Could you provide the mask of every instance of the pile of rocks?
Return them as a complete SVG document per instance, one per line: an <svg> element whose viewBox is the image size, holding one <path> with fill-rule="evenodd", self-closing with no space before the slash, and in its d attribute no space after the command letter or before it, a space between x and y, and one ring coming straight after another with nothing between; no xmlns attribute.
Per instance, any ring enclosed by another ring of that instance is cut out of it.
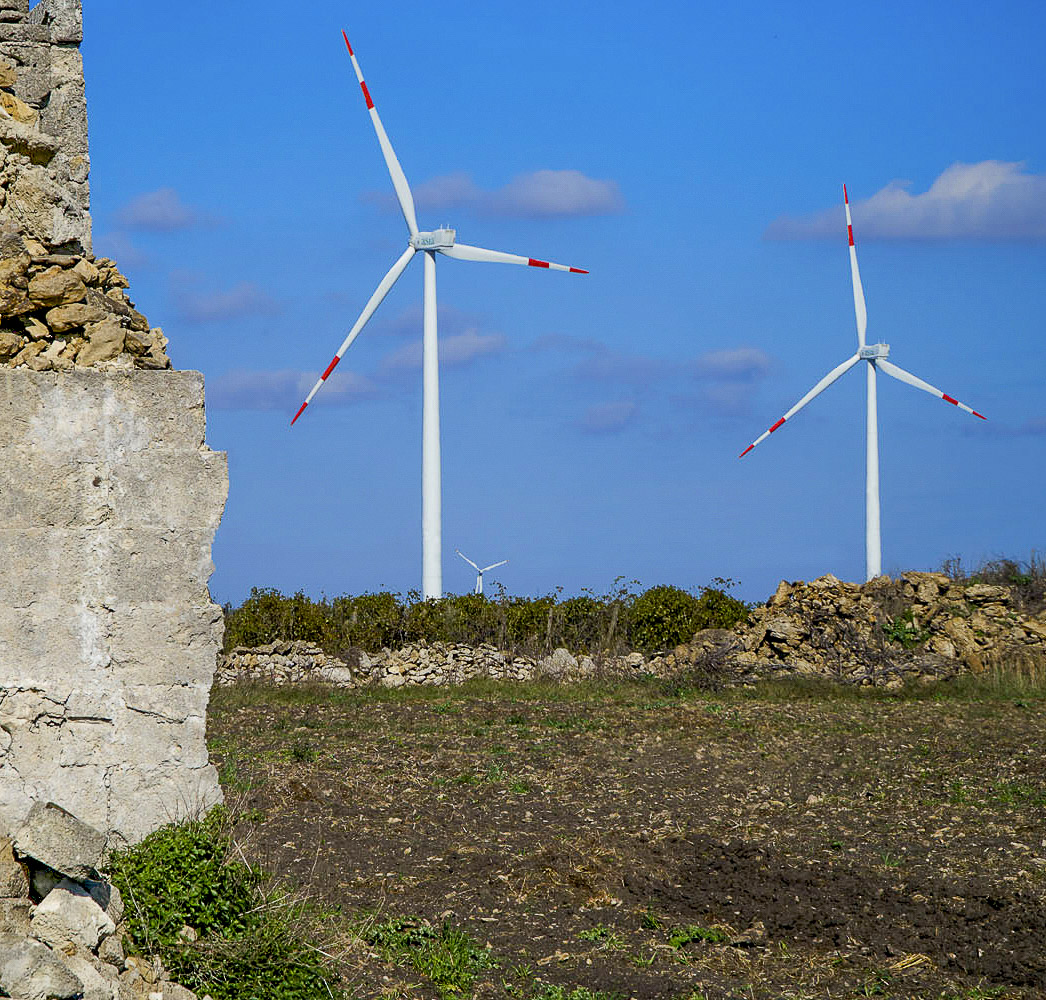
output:
<svg viewBox="0 0 1046 1000"><path fill-rule="evenodd" d="M690 643L651 656L635 653L595 660L560 649L543 658L531 658L484 646L413 643L371 655L356 649L344 660L308 643L276 643L252 649L240 647L220 658L216 682L226 684L248 679L280 684L310 680L350 687L376 683L388 687L456 684L475 677L514 680L552 679L570 681L592 676L625 677L647 675L674 677L699 668L726 684L749 684L762 679L802 675L819 676L856 684L895 687L913 679L926 683L1003 664L1046 670L1046 614L1022 611L1008 587L957 583L944 574L911 572L895 580L883 576L865 585L841 582L830 574L810 583L781 583L769 602L752 610L749 621L732 630L710 629L698 633Z"/></svg>
<svg viewBox="0 0 1046 1000"><path fill-rule="evenodd" d="M0 846L0 995L16 998L66 1000L197 1000L194 993L168 980L161 963L125 955L122 944L124 905L118 890L97 873L106 847L106 836L53 804L36 803L16 837Z"/></svg>
<svg viewBox="0 0 1046 1000"><path fill-rule="evenodd" d="M1000 664L1046 667L1046 617L1019 609L1012 591L1003 586L958 583L944 574L909 572L894 580L884 576L863 585L842 582L829 574L810 583L781 583L767 605L754 609L749 624L737 632L738 647L733 657L739 668L749 668L756 675L791 673L827 675L861 683L897 684L909 676L944 677L967 671L976 673Z"/></svg>
<svg viewBox="0 0 1046 1000"><path fill-rule="evenodd" d="M23 365L35 371L70 371L76 368L99 367L113 369L166 369L172 366L166 353L167 341L161 328L152 328L124 291L130 285L112 260L81 253L50 252L29 236L8 234L0 246L0 365L15 367Z"/></svg>

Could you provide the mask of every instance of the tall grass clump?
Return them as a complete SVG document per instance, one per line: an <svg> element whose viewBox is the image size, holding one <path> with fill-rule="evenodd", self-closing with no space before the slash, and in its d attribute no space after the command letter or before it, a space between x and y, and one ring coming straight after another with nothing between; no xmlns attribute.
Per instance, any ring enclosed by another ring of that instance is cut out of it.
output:
<svg viewBox="0 0 1046 1000"><path fill-rule="evenodd" d="M288 597L272 589L254 589L240 606L225 605L225 649L301 639L317 644L330 653L343 655L355 648L372 653L412 641L494 645L503 650L535 656L546 654L559 647L594 656L664 649L687 641L702 628L728 628L747 618L749 607L729 593L735 581L718 578L696 593L669 586L656 586L640 593L619 579L607 594L599 596L589 591L565 599L559 591L534 598L510 596L500 589L494 596L467 594L425 601L415 592L402 596L386 592L312 600L300 592Z"/></svg>
<svg viewBox="0 0 1046 1000"><path fill-rule="evenodd" d="M964 568L960 556L945 560L941 570L956 583L962 585L981 583L1004 586L1010 589L1019 608L1028 613L1037 613L1046 608L1046 561L1041 554L1033 550L1027 561L999 557L985 561L973 569Z"/></svg>
<svg viewBox="0 0 1046 1000"><path fill-rule="evenodd" d="M326 970L330 963L306 940L311 924L304 904L287 897L235 856L231 816L220 806L203 818L184 821L155 831L134 847L113 853L109 873L125 902L131 952L161 958L171 977L199 995L208 993L216 1000L318 1000L341 996Z"/></svg>

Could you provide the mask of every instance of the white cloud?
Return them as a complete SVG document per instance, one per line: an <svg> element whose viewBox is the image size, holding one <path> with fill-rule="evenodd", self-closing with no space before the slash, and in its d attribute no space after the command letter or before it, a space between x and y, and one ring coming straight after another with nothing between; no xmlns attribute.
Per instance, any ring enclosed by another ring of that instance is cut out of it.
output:
<svg viewBox="0 0 1046 1000"><path fill-rule="evenodd" d="M183 203L179 195L173 188L166 187L134 197L118 210L116 218L120 225L129 229L166 232L191 228L207 221L198 211Z"/></svg>
<svg viewBox="0 0 1046 1000"><path fill-rule="evenodd" d="M190 322L201 323L232 320L252 316L268 316L280 311L279 303L255 282L243 281L226 290L206 290L201 287L201 281L197 276L180 272L171 276L172 298L183 320Z"/></svg>
<svg viewBox="0 0 1046 1000"><path fill-rule="evenodd" d="M281 410L293 414L316 382L317 373L292 370L267 371L241 370L230 371L208 382L208 403L216 408L234 410ZM354 372L338 370L326 383L313 402L329 405L346 405L372 397L378 393L375 385L365 377Z"/></svg>
<svg viewBox="0 0 1046 1000"><path fill-rule="evenodd" d="M99 256L107 256L116 262L124 272L146 269L151 263L149 256L138 248L125 233L117 231L111 231L100 235L96 235L93 240L95 253Z"/></svg>
<svg viewBox="0 0 1046 1000"><path fill-rule="evenodd" d="M909 182L893 181L869 198L851 202L856 240L946 241L1046 241L1046 175L1027 173L1022 163L988 160L973 164L956 163L944 170L925 193L911 194ZM845 239L845 212L841 205L803 217L782 216L770 224L764 235L766 239Z"/></svg>
<svg viewBox="0 0 1046 1000"><path fill-rule="evenodd" d="M478 188L469 175L464 170L446 175L436 177L422 183L413 190L416 205L419 209L436 211L447 208L453 208L478 203L486 197L485 192Z"/></svg>
<svg viewBox="0 0 1046 1000"><path fill-rule="evenodd" d="M529 219L602 216L621 213L626 206L617 181L591 178L579 171L543 169L517 177L499 189L490 191L480 188L466 172L457 172L433 178L414 188L415 204L420 211L439 211L460 208L471 209L483 215ZM395 198L384 192L366 194L365 200L377 203L390 210L396 207Z"/></svg>
<svg viewBox="0 0 1046 1000"><path fill-rule="evenodd" d="M475 329L470 329L460 334L439 338L439 357L441 365L452 366L461 366L481 358L501 354L507 349L508 343L507 338L502 334L483 334ZM382 368L387 371L421 368L423 359L423 349L421 340L416 340L403 346L390 354L382 361Z"/></svg>
<svg viewBox="0 0 1046 1000"><path fill-rule="evenodd" d="M624 200L616 181L590 178L576 170L540 170L516 178L491 197L487 210L492 214L514 217L541 218L576 216L600 216L620 213L624 208Z"/></svg>
<svg viewBox="0 0 1046 1000"><path fill-rule="evenodd" d="M770 370L771 358L759 348L739 347L708 352L694 361L694 370L699 377L714 380L727 380L750 381L763 376Z"/></svg>
<svg viewBox="0 0 1046 1000"><path fill-rule="evenodd" d="M581 428L588 433L595 434L612 434L621 432L634 420L638 412L638 405L633 400L620 400L593 405L587 408L580 421Z"/></svg>

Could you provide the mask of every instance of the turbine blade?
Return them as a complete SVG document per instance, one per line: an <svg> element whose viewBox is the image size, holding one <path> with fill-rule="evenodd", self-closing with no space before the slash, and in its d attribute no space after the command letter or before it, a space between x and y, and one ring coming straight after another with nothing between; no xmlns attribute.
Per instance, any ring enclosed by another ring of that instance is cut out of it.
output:
<svg viewBox="0 0 1046 1000"><path fill-rule="evenodd" d="M823 378L780 419L742 452L740 458L744 457L771 434L777 430L807 404L861 360L859 354L855 354L832 370Z"/></svg>
<svg viewBox="0 0 1046 1000"><path fill-rule="evenodd" d="M859 271L853 233L851 214L847 191L844 183L844 200L847 224L853 289L859 348L866 345L867 314L866 303Z"/></svg>
<svg viewBox="0 0 1046 1000"><path fill-rule="evenodd" d="M441 249L441 252L455 259L478 262L506 263L583 274L589 274L586 270L507 253L485 249L455 242L453 246Z"/></svg>
<svg viewBox="0 0 1046 1000"><path fill-rule="evenodd" d="M455 551L462 559L479 572L482 572L476 563L463 554L460 550L456 549Z"/></svg>
<svg viewBox="0 0 1046 1000"><path fill-rule="evenodd" d="M914 375L886 360L880 359L875 363L883 372L897 379L902 382L927 392L985 421L987 419L983 415Z"/></svg>
<svg viewBox="0 0 1046 1000"><path fill-rule="evenodd" d="M346 352L405 269L415 252L414 247L408 247L380 283L329 365L309 393L305 401L291 421L292 426L305 410L319 389L331 374Z"/></svg>
<svg viewBox="0 0 1046 1000"><path fill-rule="evenodd" d="M415 208L412 194L404 173L379 116L346 33L343 30L343 37L370 114L375 131L404 217L411 235L415 235L418 231Z"/></svg>
<svg viewBox="0 0 1046 1000"><path fill-rule="evenodd" d="M508 560L504 560L483 568L480 572L486 572L493 569L503 565L507 564Z"/></svg>

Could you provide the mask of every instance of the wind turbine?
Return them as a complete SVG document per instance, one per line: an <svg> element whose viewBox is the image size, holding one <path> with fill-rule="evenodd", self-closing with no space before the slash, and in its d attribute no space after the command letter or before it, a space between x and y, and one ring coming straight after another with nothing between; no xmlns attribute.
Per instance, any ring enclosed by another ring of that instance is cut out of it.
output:
<svg viewBox="0 0 1046 1000"><path fill-rule="evenodd" d="M423 370L423 460L422 481L423 595L425 599L442 597L441 510L441 478L436 287L436 254L442 254L458 260L513 264L587 275L585 270L518 255L480 248L457 242L455 230L447 228L419 232L412 193L377 111L346 32L343 37L375 130L409 234L408 246L380 283L332 360L313 387L290 423L296 422L403 272L416 253L424 253Z"/></svg>
<svg viewBox="0 0 1046 1000"><path fill-rule="evenodd" d="M859 351L827 374L780 419L738 456L743 457L791 418L825 389L861 361L866 361L867 406L866 445L866 577L868 581L881 574L880 494L877 415L876 372L880 371L904 383L927 392L983 420L984 416L940 390L887 360L890 349L888 343L866 344L867 310L857 260L848 195L843 185Z"/></svg>
<svg viewBox="0 0 1046 1000"><path fill-rule="evenodd" d="M508 560L504 560L488 566L481 568L474 562L462 553L460 550L456 549L457 554L477 571L477 578L474 593L478 595L483 595L483 574L488 571L503 565L507 564Z"/></svg>

